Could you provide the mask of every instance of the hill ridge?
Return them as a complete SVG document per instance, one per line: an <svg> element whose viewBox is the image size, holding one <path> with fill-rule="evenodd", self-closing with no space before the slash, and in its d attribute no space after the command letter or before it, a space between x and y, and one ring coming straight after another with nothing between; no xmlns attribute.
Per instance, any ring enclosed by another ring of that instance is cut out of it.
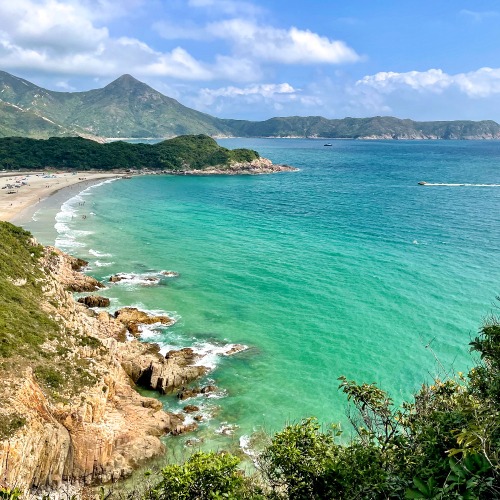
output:
<svg viewBox="0 0 500 500"><path fill-rule="evenodd" d="M38 138L47 138L53 136L79 136L91 138L166 138L189 134L205 134L214 137L273 137L367 139L500 139L500 125L492 120L417 121L386 116L359 118L328 119L321 116L305 116L274 117L261 121L251 121L235 119L221 119L185 106L175 99L165 95L129 74L124 74L101 88L75 92L62 92L45 89L22 78L0 71L0 103L15 107L0 106L0 137L19 136Z"/></svg>

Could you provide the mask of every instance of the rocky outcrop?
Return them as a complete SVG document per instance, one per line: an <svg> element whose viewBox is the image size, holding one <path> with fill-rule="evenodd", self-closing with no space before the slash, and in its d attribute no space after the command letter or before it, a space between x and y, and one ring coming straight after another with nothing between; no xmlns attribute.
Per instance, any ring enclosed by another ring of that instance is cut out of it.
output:
<svg viewBox="0 0 500 500"><path fill-rule="evenodd" d="M184 388L177 393L177 398L181 400L185 400L190 398L195 397L201 394L206 395L217 392L217 387L213 385L207 385L209 386L200 387Z"/></svg>
<svg viewBox="0 0 500 500"><path fill-rule="evenodd" d="M86 261L73 257L62 252L58 249L54 247L47 247L46 256L44 260L44 264L46 271L52 274L58 281L62 285L69 291L74 292L87 292L94 291L100 288L104 288L104 285L94 278L83 274L79 271L82 267L88 264Z"/></svg>
<svg viewBox="0 0 500 500"><path fill-rule="evenodd" d="M263 158L253 159L251 162L234 162L229 165L225 166L208 167L203 169L191 170L186 170L164 171L164 173L171 175L192 175L197 176L220 175L240 175L245 174L250 175L269 174L283 172L297 171L300 169L286 165L274 165L269 159Z"/></svg>
<svg viewBox="0 0 500 500"><path fill-rule="evenodd" d="M126 326L127 330L132 334L138 336L141 331L140 325L149 325L158 323L164 325L170 325L174 323L173 319L167 316L163 315L158 316L149 314L136 308L127 307L117 310L115 313L115 318Z"/></svg>
<svg viewBox="0 0 500 500"><path fill-rule="evenodd" d="M204 375L210 370L206 367L193 364L200 358L189 348L182 349L178 351L171 351L165 356L159 355L159 348L155 347L150 344L140 344L134 346L134 350L128 349L121 354L121 363L123 367L132 380L142 387L160 392L162 395L173 391L178 388L186 385Z"/></svg>
<svg viewBox="0 0 500 500"><path fill-rule="evenodd" d="M79 297L78 302L83 304L90 308L101 307L109 307L110 303L110 299L105 297L94 295L89 295L91 296Z"/></svg>
<svg viewBox="0 0 500 500"><path fill-rule="evenodd" d="M97 313L74 300L68 290L94 287L96 283L74 270L81 264L54 248L47 248L41 264L47 275L42 285L46 302L41 306L59 326L60 334L39 348L51 355L52 366L59 369L69 366L71 375L57 390L31 369L28 362L21 368L2 374L0 389L0 422L13 418L19 424L7 435L0 435L0 485L20 488L24 491L34 487L56 487L63 481L86 483L111 481L126 476L142 462L165 451L165 447L159 437L168 433L179 434L195 428L196 423L183 424L184 415L165 412L158 400L141 396L134 389L134 382L165 392L181 387L207 371L205 367L190 365L199 358L189 349L161 356L158 346L126 339L127 326L141 322L169 324L173 321L167 317L155 317L131 308L120 311L117 319L106 312Z"/></svg>

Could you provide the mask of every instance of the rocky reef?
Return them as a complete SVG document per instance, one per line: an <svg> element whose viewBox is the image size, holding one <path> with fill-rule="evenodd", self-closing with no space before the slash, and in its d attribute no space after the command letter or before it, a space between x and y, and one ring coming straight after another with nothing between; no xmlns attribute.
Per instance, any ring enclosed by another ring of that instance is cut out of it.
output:
<svg viewBox="0 0 500 500"><path fill-rule="evenodd" d="M182 387L206 373L208 368L193 365L198 356L190 349L169 352L166 356L161 355L157 345L141 342L127 334L127 329L139 333L141 323L170 323L172 319L165 317L148 318L145 314L133 309L120 310L115 317L104 311L96 312L88 307L104 305L98 296L78 303L72 296L72 291L93 291L103 285L78 271L84 263L50 246L36 262L38 276L36 286L41 286L40 307L57 328L57 334L50 336L32 352L34 360L41 356L39 364L31 363L29 348L25 357L18 354L2 359L0 419L4 424L0 431L0 486L20 488L24 492L36 487L56 487L65 481L87 484L116 480L129 474L142 462L165 452L165 446L159 438L167 433L178 434L193 428L193 423L185 427L183 415L165 412L158 400L141 396L134 388L136 384L165 393ZM17 282L16 287L28 286L25 280Z"/></svg>

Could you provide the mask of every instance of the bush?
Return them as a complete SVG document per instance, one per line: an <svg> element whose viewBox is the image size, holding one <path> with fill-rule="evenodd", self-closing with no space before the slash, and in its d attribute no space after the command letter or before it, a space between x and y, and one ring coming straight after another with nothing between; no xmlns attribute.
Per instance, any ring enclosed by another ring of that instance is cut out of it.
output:
<svg viewBox="0 0 500 500"><path fill-rule="evenodd" d="M193 455L182 465L170 465L162 469L163 480L150 492L148 498L160 500L187 500L191 499L202 500L207 499L230 498L235 499L246 498L244 476L237 468L241 460L227 453L206 453L198 452Z"/></svg>
<svg viewBox="0 0 500 500"><path fill-rule="evenodd" d="M333 433L329 431L325 433L320 431L320 426L315 418L311 418L301 421L300 423L287 426L284 430L276 434L272 439L271 445L266 448L259 458L259 467L272 488L277 493L284 492L288 498L296 499L303 498L319 499L326 498L329 487L326 481L327 472L331 469L336 451Z"/></svg>

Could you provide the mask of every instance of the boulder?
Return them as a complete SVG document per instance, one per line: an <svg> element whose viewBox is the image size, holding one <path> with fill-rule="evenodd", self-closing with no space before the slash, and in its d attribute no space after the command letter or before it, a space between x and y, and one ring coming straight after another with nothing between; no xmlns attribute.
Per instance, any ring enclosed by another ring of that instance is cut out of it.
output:
<svg viewBox="0 0 500 500"><path fill-rule="evenodd" d="M87 306L88 307L108 307L110 304L110 299L105 297L94 295L89 295L91 296L82 297L78 299L78 302L83 304Z"/></svg>
<svg viewBox="0 0 500 500"><path fill-rule="evenodd" d="M164 325L170 325L174 323L173 319L167 316L155 316L147 313L136 308L126 307L115 311L115 318L124 324L130 333L137 336L141 331L139 326L142 324L151 324L160 323Z"/></svg>
<svg viewBox="0 0 500 500"><path fill-rule="evenodd" d="M178 277L179 275L179 273L174 271L170 271L166 270L167 271L161 271L161 273L160 274L166 277Z"/></svg>
<svg viewBox="0 0 500 500"><path fill-rule="evenodd" d="M209 386L202 387L182 388L178 393L176 397L182 401L190 398L195 397L201 394L206 395L217 391L217 387L213 385L207 385Z"/></svg>

